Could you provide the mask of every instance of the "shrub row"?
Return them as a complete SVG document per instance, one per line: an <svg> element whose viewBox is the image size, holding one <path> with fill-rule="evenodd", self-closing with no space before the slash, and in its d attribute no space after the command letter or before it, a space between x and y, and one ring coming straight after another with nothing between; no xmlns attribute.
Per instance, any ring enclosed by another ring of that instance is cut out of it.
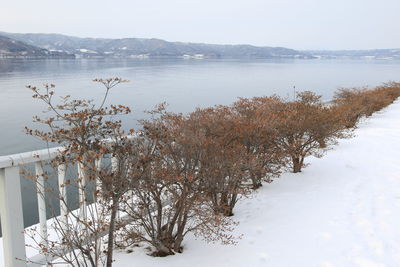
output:
<svg viewBox="0 0 400 267"><path fill-rule="evenodd" d="M390 82L372 89L368 90L368 88L341 88L336 91L333 98L333 103L338 109L341 112L345 122L346 127L351 128L356 127L359 120L363 117L370 117L374 112L378 111L387 106L400 96L400 83L396 82Z"/></svg>
<svg viewBox="0 0 400 267"><path fill-rule="evenodd" d="M209 241L236 242L230 232L235 224L231 217L234 213L234 208L239 199L261 186L263 182L270 182L282 172L289 169L296 173L301 171L305 164L304 159L311 155L320 157L341 138L350 137L360 118L368 116L393 102L400 94L400 83L389 83L371 90L363 89L338 89L331 104L324 103L319 95L308 91L298 93L295 100L283 99L277 96L268 97L242 98L231 105L199 109L187 114L168 113L163 105L150 112L153 118L141 121L142 129L138 131L122 131L122 122L114 119L117 115L130 113L129 108L123 106L93 107L88 101L65 99L61 105L52 105L53 86L47 86L44 93L35 87L30 87L34 92L34 97L44 100L55 113L53 118L35 120L49 126L53 130L47 132L27 129L28 133L40 137L44 140L59 143L67 149L54 163L79 164L82 173L77 176L79 186L86 186L81 181L82 177L98 181L99 189L95 192L97 215L87 218L73 217L81 226L63 232L63 239L71 248L82 252L79 257L63 257L71 265L82 259L97 266L104 257L97 255L99 244L94 241L88 242L80 238L82 231L96 241L100 231L108 231L107 241L103 244L105 253L105 265L111 266L114 243L120 246L128 246L145 241L153 246L153 255L163 256L182 251L182 243L187 233L191 232ZM107 94L112 87L124 81L118 78L97 81L105 85ZM110 166L97 164L100 159L111 156L113 162ZM128 138L127 134L134 135L136 138ZM59 245L55 240L51 247ZM53 250L46 249L48 254ZM100 217L98 210L103 212Z"/></svg>

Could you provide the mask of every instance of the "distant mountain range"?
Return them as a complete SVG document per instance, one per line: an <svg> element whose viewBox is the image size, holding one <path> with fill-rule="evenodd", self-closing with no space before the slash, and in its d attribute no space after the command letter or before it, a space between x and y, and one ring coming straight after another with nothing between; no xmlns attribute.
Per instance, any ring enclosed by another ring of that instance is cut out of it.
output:
<svg viewBox="0 0 400 267"><path fill-rule="evenodd" d="M304 52L314 56L314 57L324 59L374 59L387 60L400 59L400 49L375 49L371 50L338 50L334 51L326 50L314 50L302 51Z"/></svg>
<svg viewBox="0 0 400 267"><path fill-rule="evenodd" d="M314 59L318 58L327 59L343 58L356 59L400 59L400 49L358 50L326 51L311 50L303 51L280 47L261 47L249 45L223 45L196 43L170 42L159 39L129 38L118 39L96 38L82 38L56 34L29 33L25 34L0 32L0 58L110 58L158 58L162 57L173 58L193 58L197 59L208 58L262 58L267 59L280 58L293 59L297 58L304 59Z"/></svg>
<svg viewBox="0 0 400 267"><path fill-rule="evenodd" d="M18 40L0 35L0 58L46 58L74 57L75 56L62 52L52 51L34 46Z"/></svg>
<svg viewBox="0 0 400 267"><path fill-rule="evenodd" d="M0 36L7 37L35 48L39 51L51 53L58 53L60 55L89 58L97 58L112 57L125 58L170 57L195 58L298 58L313 58L307 53L281 47L260 47L249 45L220 45L196 43L170 42L158 39L129 38L117 39L93 38L84 38L74 37L58 34L23 34L0 32ZM10 57L14 54L6 53L2 53L3 48L0 43L0 55ZM20 53L15 53L16 58L22 55ZM35 53L28 53L25 55L33 56Z"/></svg>

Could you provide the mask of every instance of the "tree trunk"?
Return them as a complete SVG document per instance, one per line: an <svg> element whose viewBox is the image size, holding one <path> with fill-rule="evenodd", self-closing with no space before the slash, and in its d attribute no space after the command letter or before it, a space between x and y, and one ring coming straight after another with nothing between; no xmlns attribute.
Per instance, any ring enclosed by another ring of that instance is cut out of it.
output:
<svg viewBox="0 0 400 267"><path fill-rule="evenodd" d="M113 252L114 238L114 234L115 222L118 206L115 202L114 197L112 201L112 206L110 222L108 237L107 256L106 265L107 267L111 267L112 266L113 258Z"/></svg>
<svg viewBox="0 0 400 267"><path fill-rule="evenodd" d="M296 157L292 157L293 171L293 173L296 173L301 172L302 165L300 159L301 158Z"/></svg>
<svg viewBox="0 0 400 267"><path fill-rule="evenodd" d="M183 238L183 233L185 228L186 222L186 216L183 217L185 217L182 222L178 225L178 227L174 242L174 251L180 253L181 251L181 246L184 236Z"/></svg>
<svg viewBox="0 0 400 267"><path fill-rule="evenodd" d="M178 234L175 240L174 245L174 251L177 252L181 253L182 252L181 245L183 240L183 236L182 234Z"/></svg>
<svg viewBox="0 0 400 267"><path fill-rule="evenodd" d="M251 175L252 184L252 188L255 190L261 187L262 187L261 179L256 178L256 176L255 175Z"/></svg>
<svg viewBox="0 0 400 267"><path fill-rule="evenodd" d="M153 240L153 242L152 242L157 251L154 253L153 254L154 256L163 257L174 254L171 250L171 249L166 246L165 245L162 241L158 240Z"/></svg>
<svg viewBox="0 0 400 267"><path fill-rule="evenodd" d="M228 206L228 201L226 193L221 193L218 200L218 195L217 197L217 201L214 205L214 210L215 214L221 214L225 216L226 216L227 210L229 209Z"/></svg>

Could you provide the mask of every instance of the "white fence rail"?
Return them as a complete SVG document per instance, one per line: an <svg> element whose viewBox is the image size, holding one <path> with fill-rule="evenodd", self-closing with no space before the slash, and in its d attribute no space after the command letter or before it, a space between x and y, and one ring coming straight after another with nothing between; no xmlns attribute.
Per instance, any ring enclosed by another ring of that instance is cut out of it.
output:
<svg viewBox="0 0 400 267"><path fill-rule="evenodd" d="M16 267L37 266L37 264L30 264L26 256L26 249L24 230L21 187L20 182L20 167L34 162L35 168L35 172L38 179L36 184L38 204L39 224L39 229L43 244L47 244L47 224L46 203L44 198L45 186L44 172L42 167L46 161L54 159L62 150L62 147L54 148L23 153L6 156L0 156L0 212L2 232L3 248L4 252L3 259L5 267ZM58 180L60 196L60 206L61 218L66 218L67 210L66 204L67 194L66 189L64 186L66 174L66 166L62 164L57 167ZM43 255L35 256L35 261L42 261ZM81 206L81 213L86 208ZM80 198L84 192L80 192ZM42 263L46 265L46 260Z"/></svg>

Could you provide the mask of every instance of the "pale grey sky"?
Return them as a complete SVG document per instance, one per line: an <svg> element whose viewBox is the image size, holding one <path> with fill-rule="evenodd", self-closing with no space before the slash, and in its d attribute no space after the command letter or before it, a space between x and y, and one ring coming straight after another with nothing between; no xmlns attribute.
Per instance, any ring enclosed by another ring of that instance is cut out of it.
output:
<svg viewBox="0 0 400 267"><path fill-rule="evenodd" d="M400 0L145 0L139 1L131 0L2 0L0 11L0 31L15 32L30 32L59 33L83 37L106 37L115 38L130 37L159 38L171 41L179 41L233 44L250 44L264 46L282 46L297 49L362 49L385 48L400 48Z"/></svg>

